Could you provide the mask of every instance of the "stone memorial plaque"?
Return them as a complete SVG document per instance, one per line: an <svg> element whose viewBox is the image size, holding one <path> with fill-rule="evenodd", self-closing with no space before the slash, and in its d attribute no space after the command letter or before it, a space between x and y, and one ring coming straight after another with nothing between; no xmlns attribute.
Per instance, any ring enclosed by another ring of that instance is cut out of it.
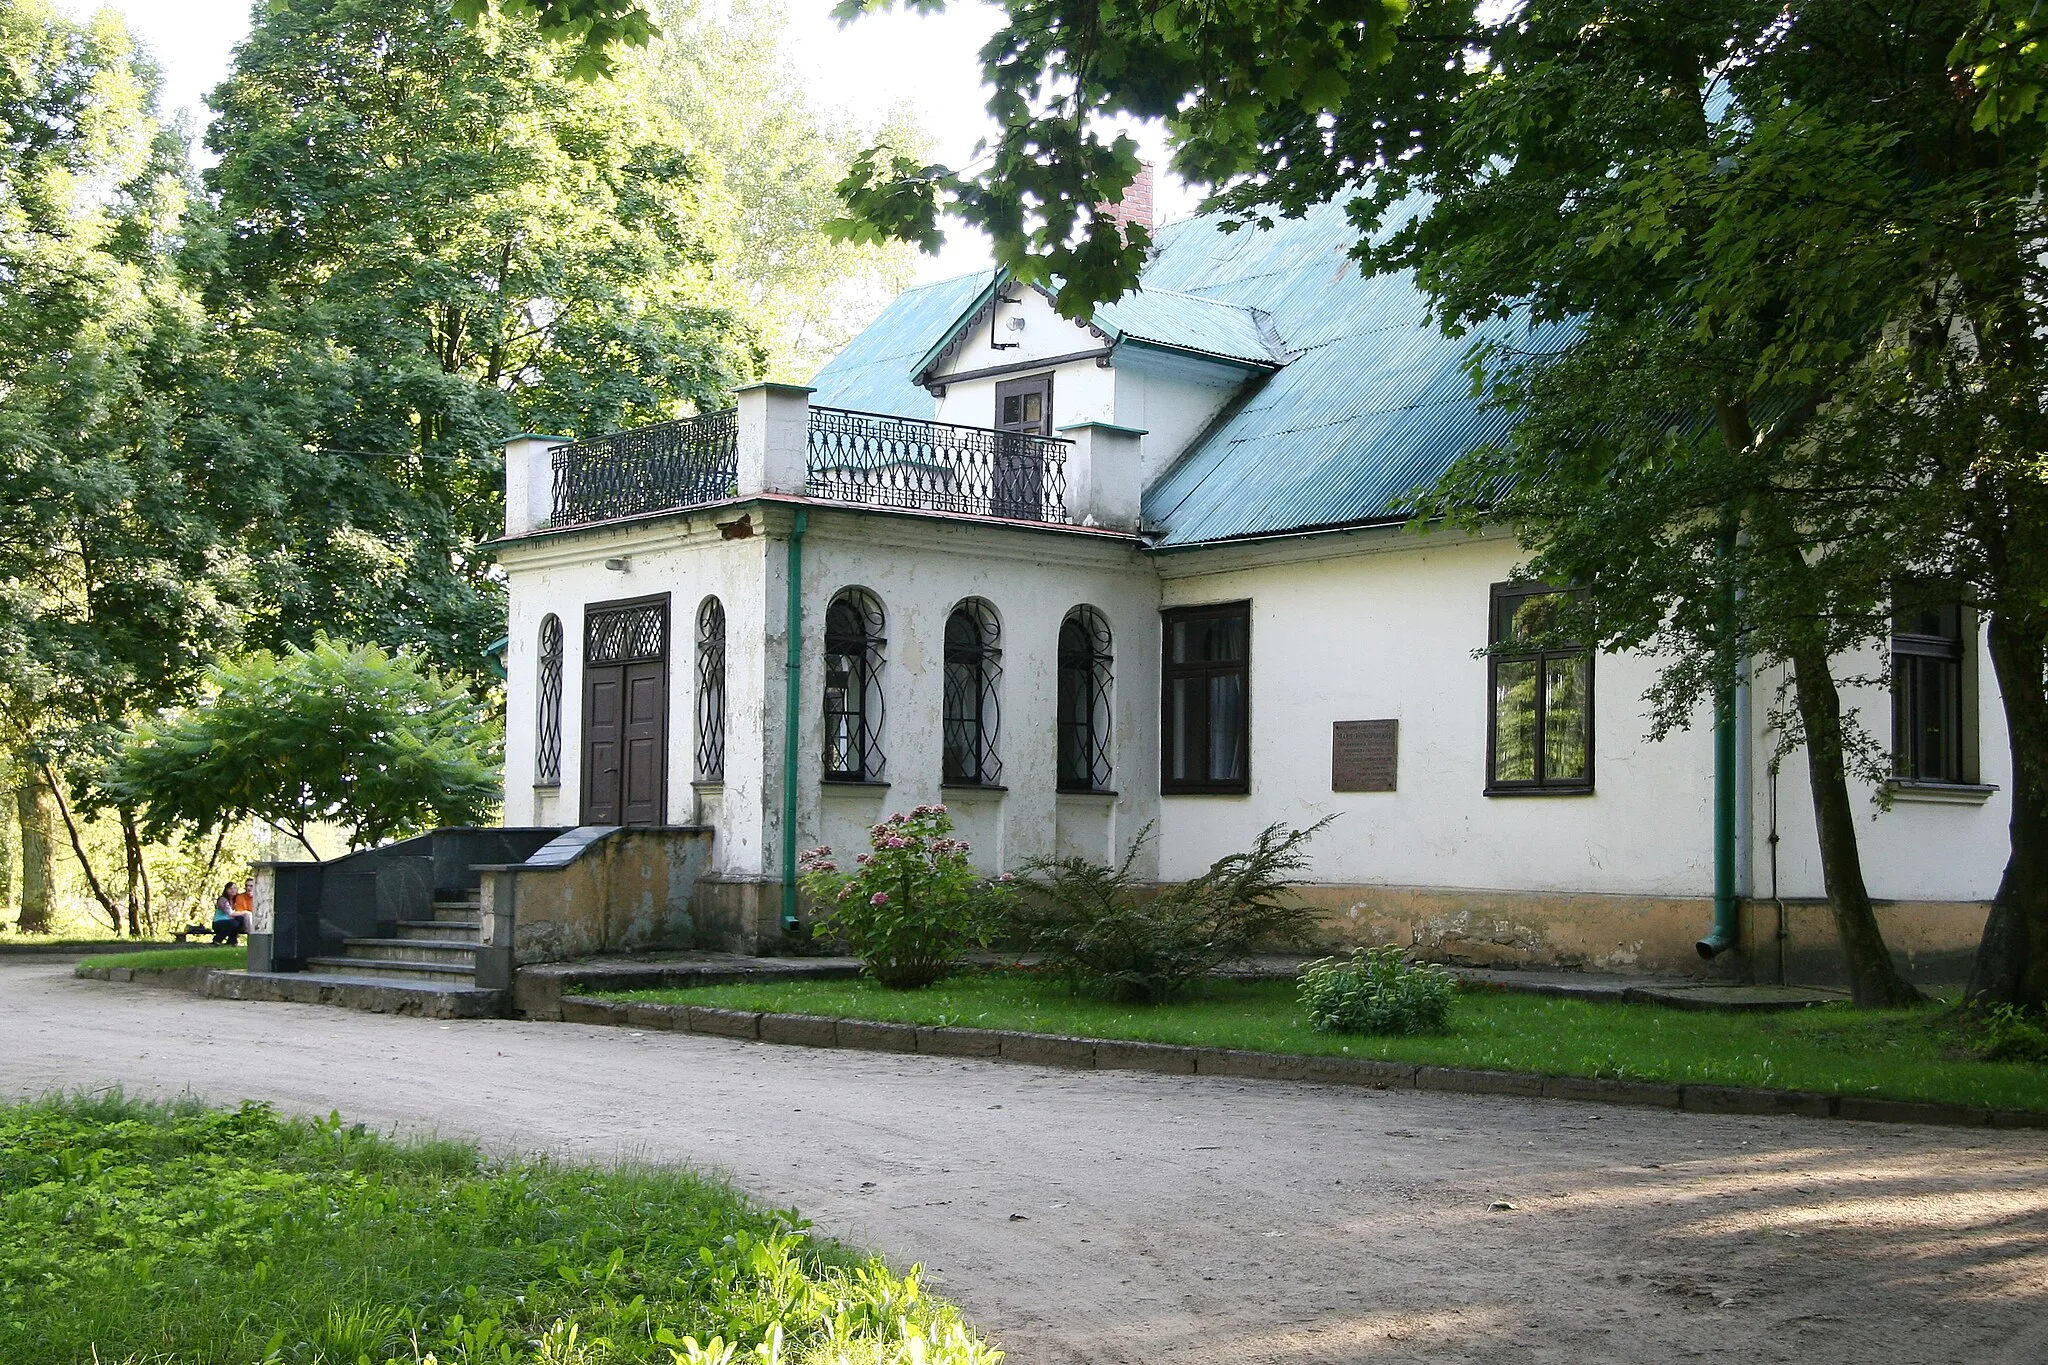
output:
<svg viewBox="0 0 2048 1365"><path fill-rule="evenodd" d="M1333 722L1333 791L1390 792L1396 790L1398 750L1398 719Z"/></svg>

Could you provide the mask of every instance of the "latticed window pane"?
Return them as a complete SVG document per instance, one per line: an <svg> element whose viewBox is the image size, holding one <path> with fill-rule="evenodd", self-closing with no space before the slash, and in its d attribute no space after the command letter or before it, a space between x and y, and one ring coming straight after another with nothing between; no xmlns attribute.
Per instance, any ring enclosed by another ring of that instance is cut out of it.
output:
<svg viewBox="0 0 2048 1365"><path fill-rule="evenodd" d="M1000 627L993 609L986 602L970 600L953 609L945 629L942 781L955 784L994 785L1000 782L1001 764L997 748L999 733Z"/></svg>
<svg viewBox="0 0 2048 1365"><path fill-rule="evenodd" d="M1547 789L1586 790L1592 786L1592 655L1561 633L1568 593L1543 587L1517 584L1495 586L1491 603L1491 683L1489 697L1490 763L1488 790L1498 792Z"/></svg>
<svg viewBox="0 0 2048 1365"><path fill-rule="evenodd" d="M825 626L823 767L825 779L845 781L880 780L886 764L880 740L884 710L881 684L884 617L880 603L864 590L850 589L839 594L828 607Z"/></svg>
<svg viewBox="0 0 2048 1365"><path fill-rule="evenodd" d="M1111 639L1107 621L1091 607L1077 607L1063 621L1059 639L1058 695L1058 787L1070 791L1107 790L1111 782L1110 747L1110 700L1112 680Z"/></svg>
<svg viewBox="0 0 2048 1365"><path fill-rule="evenodd" d="M591 613L586 620L585 663L591 665L607 665L660 659L666 656L666 634L668 614L666 602L653 602L624 608Z"/></svg>
<svg viewBox="0 0 2048 1365"><path fill-rule="evenodd" d="M703 601L698 614L697 635L696 769L698 781L722 781L725 750L726 689L726 618L723 606L716 597Z"/></svg>
<svg viewBox="0 0 2048 1365"><path fill-rule="evenodd" d="M538 642L535 783L542 786L559 785L562 747L561 713L564 665L563 631L559 617L551 613L544 618L540 628Z"/></svg>

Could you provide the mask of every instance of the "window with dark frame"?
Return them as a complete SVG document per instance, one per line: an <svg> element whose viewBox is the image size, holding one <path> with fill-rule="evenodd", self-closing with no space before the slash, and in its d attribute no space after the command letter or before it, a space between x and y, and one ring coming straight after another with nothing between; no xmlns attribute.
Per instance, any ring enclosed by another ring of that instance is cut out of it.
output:
<svg viewBox="0 0 2048 1365"><path fill-rule="evenodd" d="M942 783L951 785L994 786L1000 784L1002 767L998 747L999 734L1000 626L992 606L979 599L970 599L956 606L947 618L943 644Z"/></svg>
<svg viewBox="0 0 2048 1365"><path fill-rule="evenodd" d="M1161 791L1168 794L1243 794L1249 791L1248 721L1250 602L1245 601L1162 612L1163 635L1162 760Z"/></svg>
<svg viewBox="0 0 2048 1365"><path fill-rule="evenodd" d="M828 782L881 781L886 762L880 744L884 709L881 683L884 616L880 602L871 594L858 588L844 590L835 597L826 612L824 666L824 727L823 776Z"/></svg>
<svg viewBox="0 0 2048 1365"><path fill-rule="evenodd" d="M722 782L725 748L726 694L726 613L718 597L707 597L700 606L697 619L696 702L696 780L703 782Z"/></svg>
<svg viewBox="0 0 2048 1365"><path fill-rule="evenodd" d="M996 387L996 429L1000 431L1045 436L1052 436L1052 374L999 382Z"/></svg>
<svg viewBox="0 0 2048 1365"><path fill-rule="evenodd" d="M1951 602L1929 606L1902 607L1895 612L1892 639L1893 776L1906 781L1959 784L1972 781L1965 744L1965 616L1960 604Z"/></svg>
<svg viewBox="0 0 2048 1365"><path fill-rule="evenodd" d="M1062 624L1058 640L1057 715L1057 790L1067 792L1107 791L1111 785L1110 740L1111 728L1110 705L1113 675L1110 627L1101 613L1086 605L1070 610Z"/></svg>
<svg viewBox="0 0 2048 1365"><path fill-rule="evenodd" d="M564 678L564 646L562 625L558 616L550 612L541 622L538 639L535 786L560 786L562 740L562 693Z"/></svg>
<svg viewBox="0 0 2048 1365"><path fill-rule="evenodd" d="M1568 593L1542 584L1494 584L1490 596L1487 795L1588 792L1593 790L1593 661L1590 649L1558 637L1560 614Z"/></svg>

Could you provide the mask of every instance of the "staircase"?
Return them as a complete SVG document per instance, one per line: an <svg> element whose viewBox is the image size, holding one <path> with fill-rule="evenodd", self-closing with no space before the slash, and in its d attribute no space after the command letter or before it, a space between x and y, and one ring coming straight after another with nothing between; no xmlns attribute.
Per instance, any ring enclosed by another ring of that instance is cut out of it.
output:
<svg viewBox="0 0 2048 1365"><path fill-rule="evenodd" d="M257 866L274 910L270 934L252 933L248 971L214 973L207 985L208 995L346 1005L366 1010L444 1018L490 1017L505 1014L510 1000L503 981L478 985L481 868L520 864L564 832L558 828L484 828L450 827L321 863L268 863Z"/></svg>
<svg viewBox="0 0 2048 1365"><path fill-rule="evenodd" d="M426 983L445 988L474 988L480 907L476 892L459 899L434 899L431 905L432 919L395 921L393 938L355 937L343 939L344 951L340 956L318 956L307 959L308 971L365 981Z"/></svg>

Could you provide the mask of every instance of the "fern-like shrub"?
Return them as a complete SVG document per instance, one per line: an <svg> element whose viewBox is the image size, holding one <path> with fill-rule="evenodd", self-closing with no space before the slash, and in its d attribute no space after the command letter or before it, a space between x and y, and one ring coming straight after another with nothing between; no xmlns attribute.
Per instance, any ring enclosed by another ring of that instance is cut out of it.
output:
<svg viewBox="0 0 2048 1365"><path fill-rule="evenodd" d="M2048 1017L2032 1016L2010 1004L1991 1007L1984 1018L1981 1041L1976 1053L1982 1060L2031 1063L2048 1067Z"/></svg>
<svg viewBox="0 0 2048 1365"><path fill-rule="evenodd" d="M1390 946L1355 950L1349 957L1326 958L1305 965L1298 975L1298 998L1316 1031L1379 1035L1403 1035L1445 1032L1456 984L1442 967L1406 963L1399 948Z"/></svg>
<svg viewBox="0 0 2048 1365"><path fill-rule="evenodd" d="M1013 916L1014 937L1079 993L1119 1001L1162 1003L1180 993L1191 981L1222 965L1243 960L1261 946L1305 943L1315 923L1313 912L1284 898L1307 861L1300 848L1328 819L1306 829L1287 829L1279 822L1261 832L1250 849L1226 856L1191 881L1156 889L1136 881L1131 870L1152 829L1147 825L1120 866L1112 867L1078 857L1036 861L1028 866L1023 896Z"/></svg>

